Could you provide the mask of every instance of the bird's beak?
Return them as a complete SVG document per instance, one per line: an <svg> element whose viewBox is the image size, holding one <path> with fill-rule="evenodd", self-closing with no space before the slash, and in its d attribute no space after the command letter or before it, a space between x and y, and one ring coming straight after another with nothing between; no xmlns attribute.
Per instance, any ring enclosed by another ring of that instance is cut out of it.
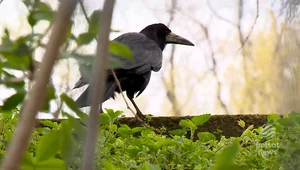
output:
<svg viewBox="0 0 300 170"><path fill-rule="evenodd" d="M171 32L172 33L169 33L166 37L166 41L167 43L178 44L187 45L194 46L194 44L188 40L182 37Z"/></svg>

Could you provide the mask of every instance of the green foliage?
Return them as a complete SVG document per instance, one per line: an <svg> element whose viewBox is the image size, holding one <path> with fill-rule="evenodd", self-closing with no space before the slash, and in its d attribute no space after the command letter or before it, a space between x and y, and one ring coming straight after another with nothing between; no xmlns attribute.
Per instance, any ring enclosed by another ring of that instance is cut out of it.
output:
<svg viewBox="0 0 300 170"><path fill-rule="evenodd" d="M136 127L132 128L124 124L119 124L117 120L122 112L108 109L100 117L101 122L97 145L96 153L95 168L100 169L148 169L152 170L165 169L194 169L229 170L233 169L237 170L256 169L297 169L299 165L300 154L299 150L300 146L299 138L300 122L300 114L292 113L282 118L272 115L269 116L270 123L263 127L254 128L252 125L246 128L241 137L233 137L227 138L223 137L219 140L212 134L208 132L197 132L198 140L185 136L183 132L169 136L157 134L151 130L144 127ZM34 133L28 150L25 155L22 164L22 169L78 169L82 163L83 153L83 142L87 128L78 120L69 116L69 119L64 120L60 123L53 122L48 120L40 122L45 126L37 128ZM0 160L4 156L7 145L12 136L18 118L17 111L1 113L0 123L5 126L0 127ZM190 120L181 121L183 128L176 131L193 128L197 122L203 125L209 115L201 115L195 117ZM202 117L204 121L200 121L200 117Z"/></svg>

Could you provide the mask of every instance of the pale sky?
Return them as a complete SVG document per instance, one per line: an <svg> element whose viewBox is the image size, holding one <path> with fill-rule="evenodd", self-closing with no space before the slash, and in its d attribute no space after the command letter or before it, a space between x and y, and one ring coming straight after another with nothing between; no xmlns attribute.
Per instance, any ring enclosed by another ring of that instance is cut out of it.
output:
<svg viewBox="0 0 300 170"><path fill-rule="evenodd" d="M186 1L178 1L179 11L170 27L173 32L182 36L190 40L197 46L193 47L176 45L175 63L178 70L190 69L200 77L211 68L212 65L208 53L206 43L203 39L203 33L195 20L209 26L210 32L210 38L213 43L226 40L234 45L229 49L225 49L225 54L216 54L218 65L218 70L222 75L228 67L238 63L229 55L238 55L237 51L239 47L235 45L236 32L233 26L219 19L212 14L207 6L208 1L219 15L233 22L237 20L236 16L237 0L190 0ZM168 23L169 17L168 11L171 1L151 0L142 1L138 0L119 0L116 4L111 28L122 31L119 33L112 33L110 37L112 39L125 32L138 32L146 26L153 23ZM216 113L221 111L215 109L215 81L210 74L200 82L195 81L195 76L183 75L184 79L180 78L177 89L178 95L187 93L184 87L185 83L197 83L195 90L188 97L193 107L193 112L187 112L186 115L194 115L204 113ZM159 115L165 115L162 110L171 107L166 101L166 96L163 85L161 81L161 77L168 64L166 60L163 67L159 73L152 74L152 78L148 86L141 96L136 99L137 103L141 106L141 110L146 114ZM27 33L31 30L24 20L27 14L26 9L20 0L4 0L0 6L0 31L7 27L17 36ZM71 70L66 70L65 63L61 63L55 70L53 77L53 82L57 85L59 93L64 92L66 84L63 83L64 79L58 74L65 74L70 71L70 80L67 82L71 89L79 77L79 72L75 62L71 62ZM254 29L263 29L268 26L269 11L274 10L278 12L278 5L272 0L264 0L260 2L260 15ZM243 21L243 31L247 34L254 20L256 13L256 5L255 1L249 1L244 5L246 6ZM131 115L120 96L116 101L110 100L104 103L104 107L125 110L127 115ZM86 5L89 13L96 9L101 8L103 1L95 0L85 0ZM222 97L226 103L230 103L229 87L227 86L226 81L221 75L220 80L224 84L222 90ZM84 31L86 27L85 22L82 16L77 16L78 20L75 25L74 32L78 34ZM0 103L13 93L0 85ZM95 42L85 49L91 54L95 52ZM83 89L67 93L76 98ZM170 48L168 45L164 52L164 59L168 59ZM43 30L47 24L40 23L35 30ZM56 5L54 1L49 1L53 7ZM216 51L219 48L213 44Z"/></svg>

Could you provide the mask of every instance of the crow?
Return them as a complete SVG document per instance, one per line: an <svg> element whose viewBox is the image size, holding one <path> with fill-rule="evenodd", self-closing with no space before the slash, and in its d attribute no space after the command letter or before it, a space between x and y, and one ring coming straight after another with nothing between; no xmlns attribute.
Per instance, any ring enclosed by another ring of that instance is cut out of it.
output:
<svg viewBox="0 0 300 170"><path fill-rule="evenodd" d="M161 23L153 24L146 27L139 33L132 32L123 34L113 40L119 43L121 43L129 47L133 56L133 61L128 60L121 56L110 54L111 57L114 57L121 61L122 65L121 68L113 69L120 83L122 89L126 94L129 99L135 108L137 113L136 113L138 117L143 119L145 118L133 99L134 97L138 97L145 89L149 83L152 71L157 72L161 69L162 65L162 52L167 44L178 44L194 46L190 41L173 33L168 27ZM120 93L120 91L114 78L111 69L107 69L107 75L106 86L105 91L102 102L104 102L110 98L115 98L115 92ZM90 106L91 103L89 95L89 86L79 97L75 102L81 107L85 107ZM81 87L89 83L85 77L81 76L81 77L75 85L73 89Z"/></svg>

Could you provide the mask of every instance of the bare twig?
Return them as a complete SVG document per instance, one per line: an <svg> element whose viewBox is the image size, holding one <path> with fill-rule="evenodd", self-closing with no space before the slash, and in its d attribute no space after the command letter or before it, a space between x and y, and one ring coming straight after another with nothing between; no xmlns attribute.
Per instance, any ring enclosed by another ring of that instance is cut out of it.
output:
<svg viewBox="0 0 300 170"><path fill-rule="evenodd" d="M5 0L0 0L0 5L3 1Z"/></svg>
<svg viewBox="0 0 300 170"><path fill-rule="evenodd" d="M177 99L175 87L174 68L174 61L176 46L172 44L171 47L171 52L169 58L170 67L170 71L168 75L170 78L170 87L168 87L168 80L166 80L162 75L162 81L165 87L167 95L167 97L172 106L172 109L176 116L182 115L181 114L181 113ZM177 8L177 0L173 0L172 2L171 0L171 5L169 11L170 18L167 24L167 25L169 28L174 19Z"/></svg>
<svg viewBox="0 0 300 170"><path fill-rule="evenodd" d="M257 20L259 16L259 0L256 0L256 16L252 25L248 34L244 40L242 41L241 42L241 47L237 50L239 51L243 48L245 44L248 40L253 31L254 27L256 24Z"/></svg>
<svg viewBox="0 0 300 170"><path fill-rule="evenodd" d="M237 23L236 28L238 32L238 39L241 46L246 43L242 43L244 42L244 37L241 29L241 25L243 16L243 0L238 0L238 13L237 11L238 25ZM247 56L246 52L244 48L241 48L241 53L243 58L242 62L243 66L243 70L245 82L246 84L248 81L248 72L247 59L246 55ZM246 98L244 95L241 101L242 101L243 104ZM239 109L239 113L241 113L243 112L243 108L242 107L240 111Z"/></svg>
<svg viewBox="0 0 300 170"><path fill-rule="evenodd" d="M70 23L70 18L76 6L76 1L70 0L65 0L60 3L60 5L54 21L54 25L53 30L48 43L46 49L43 60L40 66L40 70L35 72L36 77L34 75L35 82L30 90L28 94L28 98L25 102L22 109L21 114L20 121L17 126L12 142L9 147L5 158L1 167L1 169L10 170L18 170L23 157L23 155L28 145L31 134L34 128L35 122L35 118L39 109L42 107L45 100L46 94L46 90L50 75L51 75L54 64L59 52L59 48L64 40L65 34Z"/></svg>
<svg viewBox="0 0 300 170"><path fill-rule="evenodd" d="M206 2L209 9L216 17L229 23L233 25L238 25L236 23L228 19L221 16L215 11L211 5L210 1L208 0L206 1L208 2Z"/></svg>
<svg viewBox="0 0 300 170"><path fill-rule="evenodd" d="M202 29L204 33L205 38L207 41L210 53L210 55L212 62L213 66L211 70L212 70L214 76L217 83L216 91L217 95L217 99L222 108L225 112L225 113L229 113L226 105L221 98L221 82L218 75L217 70L217 64L215 56L215 53L212 46L212 43L209 37L208 28L203 24L199 22L197 22L198 24Z"/></svg>
<svg viewBox="0 0 300 170"><path fill-rule="evenodd" d="M90 21L84 6L83 1L84 0L78 0L79 3L85 18L88 23L90 24ZM97 41L97 40L95 37L96 41Z"/></svg>
<svg viewBox="0 0 300 170"><path fill-rule="evenodd" d="M96 56L95 61L93 65L93 70L92 74L93 76L93 80L91 83L91 87L90 92L91 96L91 107L88 122L88 128L87 135L85 143L84 155L83 164L83 170L90 170L94 169L94 163L93 165L95 154L95 149L97 138L98 131L99 127L99 113L101 109L100 103L102 100L104 92L106 77L107 77L106 72L108 54L109 40L109 36L111 24L112 16L115 0L105 0L103 8L103 12L100 18L101 22L100 27L100 32L98 36L99 41L97 45Z"/></svg>

